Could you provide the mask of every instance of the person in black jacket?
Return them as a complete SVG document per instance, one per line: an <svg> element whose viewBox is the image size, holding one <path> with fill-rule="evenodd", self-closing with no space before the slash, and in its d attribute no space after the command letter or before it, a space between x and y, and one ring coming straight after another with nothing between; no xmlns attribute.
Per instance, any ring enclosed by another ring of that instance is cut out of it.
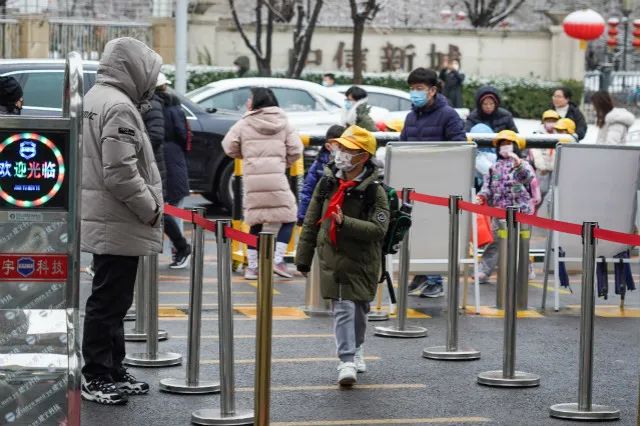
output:
<svg viewBox="0 0 640 426"><path fill-rule="evenodd" d="M460 70L459 62L455 59L447 62L446 67L441 70L439 77L444 84L444 89L443 94L448 98L450 105L454 108L460 108L463 106L462 91L462 86L465 76Z"/></svg>
<svg viewBox="0 0 640 426"><path fill-rule="evenodd" d="M189 141L189 131L187 125L187 120L178 97L168 89L169 82L164 74L160 72L154 97L159 99L162 104L163 141L162 146L166 179L163 183L164 197L168 204L182 208L184 198L189 195L188 171L186 157ZM169 267L173 269L182 269L188 267L191 254L191 247L183 235L182 222L171 216L164 215L164 230L171 240L174 250L173 260Z"/></svg>
<svg viewBox="0 0 640 426"><path fill-rule="evenodd" d="M511 130L517 133L518 130L514 122L512 114L504 108L500 107L501 99L497 89L490 86L486 86L479 88L476 94L476 108L469 115L465 124L465 131L468 132L475 125L481 123L488 125L495 133L505 130Z"/></svg>
<svg viewBox="0 0 640 426"><path fill-rule="evenodd" d="M156 87L156 91L150 101L151 107L143 116L144 123L151 142L155 159L161 176L163 191L163 196L166 188L166 170L164 156L164 151L163 147L165 135L164 112L164 100L158 95ZM161 81L159 76L158 81Z"/></svg>
<svg viewBox="0 0 640 426"><path fill-rule="evenodd" d="M0 115L20 115L23 105L23 91L18 81L13 76L4 76L0 78Z"/></svg>
<svg viewBox="0 0 640 426"><path fill-rule="evenodd" d="M574 121L576 125L576 133L578 140L582 140L585 136L587 131L587 124L584 116L576 104L571 101L572 93L570 89L565 87L561 87L554 90L552 97L552 101L553 109L559 114L561 118L568 118Z"/></svg>

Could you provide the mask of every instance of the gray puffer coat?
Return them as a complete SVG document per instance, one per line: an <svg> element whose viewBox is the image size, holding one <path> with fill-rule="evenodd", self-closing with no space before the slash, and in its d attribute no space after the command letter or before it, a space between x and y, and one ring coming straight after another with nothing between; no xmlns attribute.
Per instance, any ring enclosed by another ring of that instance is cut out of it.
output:
<svg viewBox="0 0 640 426"><path fill-rule="evenodd" d="M149 255L162 250L162 236L161 217L163 202L160 174L156 165L151 144L144 125L140 110L144 110L153 94L157 77L162 63L160 56L141 42L131 38L119 38L108 43L98 69L97 81L87 94L84 101L83 127L82 226L82 250L90 253L135 256Z"/></svg>

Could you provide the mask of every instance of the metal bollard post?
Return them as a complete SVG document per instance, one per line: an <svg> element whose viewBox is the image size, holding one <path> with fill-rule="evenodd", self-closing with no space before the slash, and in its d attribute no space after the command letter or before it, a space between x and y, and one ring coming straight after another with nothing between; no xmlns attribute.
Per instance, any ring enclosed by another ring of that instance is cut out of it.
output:
<svg viewBox="0 0 640 426"><path fill-rule="evenodd" d="M496 309L504 309L504 302L507 283L507 252L508 248L507 235L507 224L505 220L498 220L498 228L497 232L498 242L498 265L497 278L496 301Z"/></svg>
<svg viewBox="0 0 640 426"><path fill-rule="evenodd" d="M187 361L186 370L186 379L167 378L160 381L159 389L166 392L182 394L196 394L215 393L220 391L220 383L212 381L201 381L199 377L201 334L203 291L203 281L205 238L204 229L193 223L192 244L193 249L190 273L190 287ZM192 208L192 214L204 216L206 208Z"/></svg>
<svg viewBox="0 0 640 426"><path fill-rule="evenodd" d="M273 270L274 249L275 239L274 234L262 232L259 236L259 262L258 285L257 321L256 330L256 360L255 383L255 426L268 426L270 422L270 405L271 371L272 337Z"/></svg>
<svg viewBox="0 0 640 426"><path fill-rule="evenodd" d="M540 386L540 376L515 370L517 309L516 311L517 289L516 281L517 265L518 233L518 224L516 220L517 207L507 207L507 284L505 302L503 370L480 373L477 378L477 382L483 385L501 387L529 387Z"/></svg>
<svg viewBox="0 0 640 426"><path fill-rule="evenodd" d="M232 253L231 240L225 236L224 229L231 226L231 220L217 220L216 224L218 296L219 357L220 363L221 405L220 409L203 409L192 412L191 423L202 425L219 425L229 426L253 424L255 414L250 410L237 410L235 404L234 353L233 311L231 287Z"/></svg>
<svg viewBox="0 0 640 426"><path fill-rule="evenodd" d="M176 353L158 353L158 269L158 255L155 254L148 257L148 272L149 276L148 285L145 286L147 303L146 307L147 339L147 351L144 353L137 353L126 356L123 362L128 365L142 367L162 367L180 365L182 361L181 355Z"/></svg>
<svg viewBox="0 0 640 426"><path fill-rule="evenodd" d="M410 266L410 249L409 245L410 237L410 229L405 235L400 248L400 262L397 305L397 325L386 327L375 327L375 335L386 337L415 338L426 337L428 332L426 328L415 326L406 326L408 294L408 278ZM412 204L410 200L410 194L415 190L412 188L403 188L402 193L403 202L408 202Z"/></svg>
<svg viewBox="0 0 640 426"><path fill-rule="evenodd" d="M449 235L448 280L448 289L447 300L448 304L447 321L447 337L446 346L442 346L427 348L423 350L423 357L438 360L476 360L480 358L480 352L472 349L458 349L458 327L459 283L460 279L459 272L459 217L460 213L458 205L462 198L461 196L450 196L449 201Z"/></svg>
<svg viewBox="0 0 640 426"><path fill-rule="evenodd" d="M306 279L305 286L305 305L301 308L304 313L310 316L328 316L332 314L328 301L324 300L321 295L320 286L320 273L319 260L315 254L312 263L311 270Z"/></svg>
<svg viewBox="0 0 640 426"><path fill-rule="evenodd" d="M519 255L518 253L517 292L517 310L528 310L529 268L530 262L529 253L531 233L531 226L527 224L520 224Z"/></svg>
<svg viewBox="0 0 640 426"><path fill-rule="evenodd" d="M139 259L134 295L136 308L135 315L135 323L133 328L124 334L125 341L142 342L146 341L147 337L147 327L146 325L147 307L145 303L145 297L146 287L148 284L149 275L148 270L149 266L148 257L142 255ZM158 340L168 340L168 333L163 330L158 330Z"/></svg>
<svg viewBox="0 0 640 426"><path fill-rule="evenodd" d="M616 420L620 418L620 413L617 409L605 406L592 404L593 349L595 305L594 282L596 254L594 232L598 226L597 222L584 222L582 230L583 245L582 276L582 290L580 332L579 376L578 403L557 404L550 407L550 416L565 419L590 421L595 420Z"/></svg>

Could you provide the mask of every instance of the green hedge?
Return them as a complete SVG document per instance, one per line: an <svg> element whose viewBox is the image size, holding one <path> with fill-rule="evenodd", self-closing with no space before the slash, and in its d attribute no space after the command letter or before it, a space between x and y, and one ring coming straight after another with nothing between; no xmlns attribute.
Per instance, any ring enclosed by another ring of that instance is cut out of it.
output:
<svg viewBox="0 0 640 426"><path fill-rule="evenodd" d="M503 107L511 111L515 117L539 119L544 111L550 107L552 92L557 86L568 86L572 91L578 104L583 97L583 85L581 81L574 80L554 82L539 80L531 78L482 78L468 77L463 87L463 99L464 107L471 109L475 108L475 93L478 88L485 85L495 86L501 93ZM188 69L188 90L193 90L214 81L237 77L232 68L219 68L198 66ZM365 73L364 84L407 90L406 73L388 74ZM322 72L308 72L303 75L303 79L320 83L322 79ZM338 84L351 84L351 73L336 73L336 80ZM170 79L173 77L173 69L168 67L164 70ZM284 77L284 73L275 72L273 77ZM258 76L256 72L250 72L245 76L250 77Z"/></svg>

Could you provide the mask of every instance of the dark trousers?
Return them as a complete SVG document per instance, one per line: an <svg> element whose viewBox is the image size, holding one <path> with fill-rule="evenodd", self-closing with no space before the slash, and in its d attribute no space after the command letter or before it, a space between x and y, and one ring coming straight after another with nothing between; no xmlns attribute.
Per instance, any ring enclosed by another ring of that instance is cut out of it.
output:
<svg viewBox="0 0 640 426"><path fill-rule="evenodd" d="M108 377L122 369L122 362L125 356L125 346L123 320L133 301L133 294L139 258L131 256L103 255L93 255L95 275L92 286L92 292L87 301L85 315L82 348L84 360L83 375L89 380L96 377Z"/></svg>
<svg viewBox="0 0 640 426"><path fill-rule="evenodd" d="M164 215L164 231L171 241L173 246L177 251L181 251L185 250L188 244L184 236L177 220L173 217L168 215ZM172 205L176 206L180 203L169 203Z"/></svg>
<svg viewBox="0 0 640 426"><path fill-rule="evenodd" d="M286 243L288 244L291 238L295 224L295 222L291 222L287 223L282 223L280 227L279 231L276 237L276 241L280 243ZM258 236L261 231L262 233L263 224L258 224L250 226L250 234Z"/></svg>

